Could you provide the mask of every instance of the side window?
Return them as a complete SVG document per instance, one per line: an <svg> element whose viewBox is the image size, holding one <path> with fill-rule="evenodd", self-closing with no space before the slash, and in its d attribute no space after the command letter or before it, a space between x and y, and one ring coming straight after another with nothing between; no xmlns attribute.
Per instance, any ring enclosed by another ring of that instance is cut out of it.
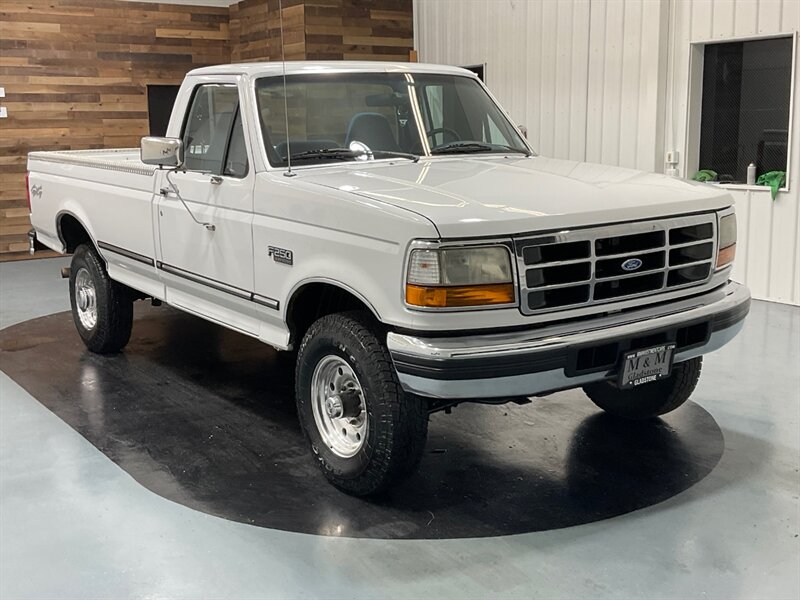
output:
<svg viewBox="0 0 800 600"><path fill-rule="evenodd" d="M431 123L431 129L440 128L444 125L443 110L443 86L437 86L429 85L424 88L425 92L425 97L429 107L429 116Z"/></svg>
<svg viewBox="0 0 800 600"><path fill-rule="evenodd" d="M455 141L444 129L444 107L443 86L439 85L428 85L423 88L424 92L424 100L427 106L425 113L425 119L428 123L427 132L437 131L428 138L428 142L434 147Z"/></svg>
<svg viewBox="0 0 800 600"><path fill-rule="evenodd" d="M247 174L248 168L248 160L241 117L241 111L237 110L236 116L234 121L227 153L225 161L225 167L223 171L223 175L241 178Z"/></svg>
<svg viewBox="0 0 800 600"><path fill-rule="evenodd" d="M485 125L483 135L483 141L496 144L507 145L509 142L499 128L495 120L492 116L489 116Z"/></svg>
<svg viewBox="0 0 800 600"><path fill-rule="evenodd" d="M238 92L235 85L219 84L208 84L199 87L195 93L184 128L183 138L185 151L185 166L187 170L209 172L215 174L222 174L232 124L237 112L238 102Z"/></svg>

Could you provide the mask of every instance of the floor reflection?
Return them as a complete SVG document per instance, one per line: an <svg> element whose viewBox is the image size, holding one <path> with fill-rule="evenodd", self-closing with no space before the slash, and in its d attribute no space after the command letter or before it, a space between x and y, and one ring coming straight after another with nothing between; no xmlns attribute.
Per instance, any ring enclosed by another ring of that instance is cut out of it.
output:
<svg viewBox="0 0 800 600"><path fill-rule="evenodd" d="M388 538L451 538L505 535L565 527L604 519L658 503L692 486L712 471L723 451L723 436L710 414L692 402L664 419L645 423L620 422L599 412L580 392L564 392L526 406L464 406L432 417L427 452L416 476L373 503L349 497L328 486L306 451L293 408L291 370L270 349L256 341L170 309L154 309L138 304L132 341L123 354L104 358L86 353L67 313L40 318L0 331L0 363L7 374L146 487L171 500L228 519L277 529L337 536Z"/></svg>

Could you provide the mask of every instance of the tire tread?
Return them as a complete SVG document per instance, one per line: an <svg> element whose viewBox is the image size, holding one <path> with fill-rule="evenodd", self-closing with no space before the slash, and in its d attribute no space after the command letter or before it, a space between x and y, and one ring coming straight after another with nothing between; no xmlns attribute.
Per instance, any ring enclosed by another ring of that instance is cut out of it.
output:
<svg viewBox="0 0 800 600"><path fill-rule="evenodd" d="M644 419L653 418L674 411L686 402L693 392L699 380L702 368L702 357L698 357L674 365L672 375L665 379L628 390L621 390L614 385L605 381L587 385L582 388L587 396L599 407L609 413L619 417L630 419Z"/></svg>
<svg viewBox="0 0 800 600"><path fill-rule="evenodd" d="M70 296L73 315L78 331L88 350L98 354L111 354L119 352L127 345L132 331L133 309L133 301L127 287L113 280L109 277L102 259L95 248L87 244L83 244L76 249L72 261L70 283ZM97 322L93 330L86 330L79 321L74 293L74 275L83 262L93 277L95 288L98 316Z"/></svg>
<svg viewBox="0 0 800 600"><path fill-rule="evenodd" d="M304 355L311 340L319 336L356 340L362 351L374 361L370 368L378 374L370 381L390 410L390 416L380 429L382 437L376 439L369 463L359 477L345 477L334 470L318 455L320 466L326 477L335 485L347 493L359 496L380 494L412 473L422 458L427 434L428 418L427 408L421 399L405 393L399 382L390 356L386 347L380 340L381 335L378 324L361 310L329 315L321 318L312 325L304 337L298 352L296 371L296 382L301 382ZM298 397L301 392L298 384Z"/></svg>

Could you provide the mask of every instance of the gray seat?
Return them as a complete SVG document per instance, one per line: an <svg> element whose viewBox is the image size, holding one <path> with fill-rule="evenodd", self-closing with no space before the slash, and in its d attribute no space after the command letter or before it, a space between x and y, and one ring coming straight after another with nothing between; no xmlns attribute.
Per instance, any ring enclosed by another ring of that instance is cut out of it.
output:
<svg viewBox="0 0 800 600"><path fill-rule="evenodd" d="M356 113L351 119L349 123L345 140L345 147L353 141L358 141L364 143L372 150L401 151L392 131L390 123L384 115L372 112Z"/></svg>

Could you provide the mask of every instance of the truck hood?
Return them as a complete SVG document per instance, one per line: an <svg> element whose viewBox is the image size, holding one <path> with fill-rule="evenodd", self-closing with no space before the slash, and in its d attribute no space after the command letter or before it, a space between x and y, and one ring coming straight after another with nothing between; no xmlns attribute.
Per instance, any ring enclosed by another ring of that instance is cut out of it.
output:
<svg viewBox="0 0 800 600"><path fill-rule="evenodd" d="M733 204L732 196L720 189L667 176L618 167L541 157L483 157L439 157L412 162L408 161L350 163L296 170L297 177L308 183L360 195L412 211L429 219L443 237L503 236L524 233L661 217L719 209Z"/></svg>

